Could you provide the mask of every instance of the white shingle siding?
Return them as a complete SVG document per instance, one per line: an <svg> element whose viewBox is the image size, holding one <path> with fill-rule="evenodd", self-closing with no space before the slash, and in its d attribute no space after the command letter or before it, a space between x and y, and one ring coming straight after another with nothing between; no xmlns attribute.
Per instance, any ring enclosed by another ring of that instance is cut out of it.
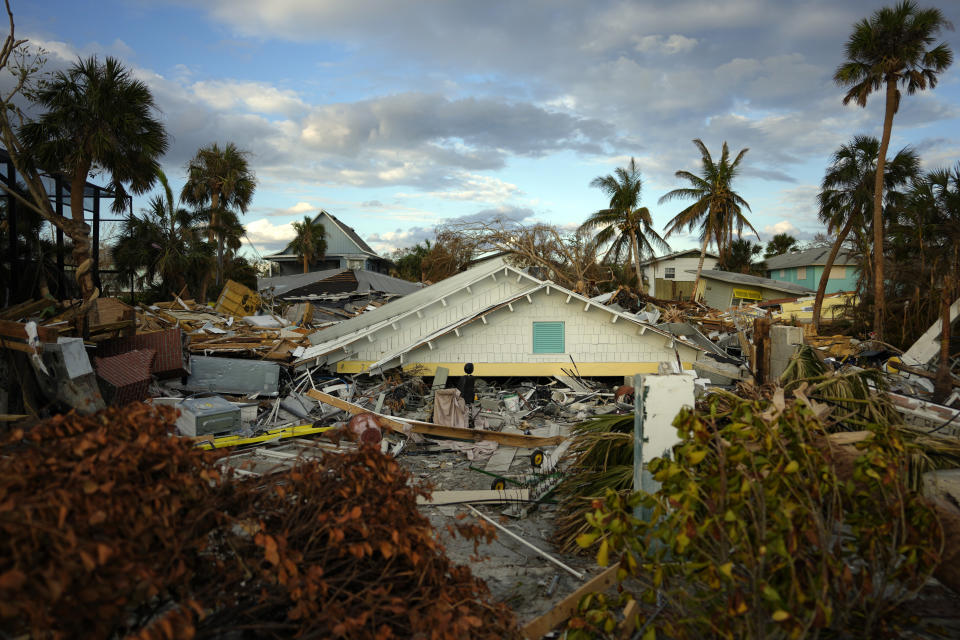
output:
<svg viewBox="0 0 960 640"><path fill-rule="evenodd" d="M533 305L522 298L513 303L514 312L505 307L486 316L488 324L484 326L479 319L460 329L460 338L451 332L433 340L434 350L424 345L406 354L403 363L452 362L487 362L494 363L527 362L531 363L568 361L571 354L576 362L655 362L675 360L674 351L667 347L669 338L649 330L641 336L637 325L622 318L612 324L611 314L601 309L592 308L583 312L583 302L575 299L566 305L564 296L546 295L541 291L532 295ZM564 321L566 353L558 354L533 354L533 321ZM678 344L682 361L695 361L695 350Z"/></svg>

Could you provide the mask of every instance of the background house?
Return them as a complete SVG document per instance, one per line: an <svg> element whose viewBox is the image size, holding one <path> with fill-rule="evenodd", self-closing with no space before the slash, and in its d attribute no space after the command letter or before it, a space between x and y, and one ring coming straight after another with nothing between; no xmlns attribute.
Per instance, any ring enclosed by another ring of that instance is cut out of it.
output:
<svg viewBox="0 0 960 640"><path fill-rule="evenodd" d="M379 273L389 274L391 262L377 254L353 229L325 210L321 210L313 222L322 224L326 233L327 250L323 259L309 266L310 271L317 271L335 269L363 269ZM302 258L293 251L291 242L283 251L265 257L272 265L272 276L299 274L303 273Z"/></svg>
<svg viewBox="0 0 960 640"><path fill-rule="evenodd" d="M798 285L817 290L831 247L824 248L816 248L794 253L788 253L765 260L767 278ZM825 293L833 293L841 291L852 291L856 289L859 273L855 259L845 250L841 249L831 269Z"/></svg>
<svg viewBox="0 0 960 640"><path fill-rule="evenodd" d="M691 249L649 259L640 263L641 271L645 281L645 291L648 295L662 299L689 299L693 292L696 271L700 257L700 249ZM714 269L720 257L707 251L704 262L703 269ZM693 276L688 272L693 268Z"/></svg>
<svg viewBox="0 0 960 640"><path fill-rule="evenodd" d="M743 304L753 304L763 301L804 296L816 293L811 289L800 285L744 274L715 270L704 270L701 275L701 281L697 297L699 301L713 308L723 310ZM695 278L696 269L690 271Z"/></svg>

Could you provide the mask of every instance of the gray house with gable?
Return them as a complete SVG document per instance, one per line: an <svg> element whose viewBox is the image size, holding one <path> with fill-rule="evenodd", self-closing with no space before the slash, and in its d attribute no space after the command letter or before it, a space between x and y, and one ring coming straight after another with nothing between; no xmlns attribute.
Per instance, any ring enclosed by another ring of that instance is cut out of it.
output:
<svg viewBox="0 0 960 640"><path fill-rule="evenodd" d="M310 271L316 271L335 269L362 269L379 273L388 274L392 265L391 261L378 255L353 229L325 210L321 210L314 219L314 223L322 224L325 230L327 248L324 258L310 265ZM292 250L292 241L283 251L265 257L272 265L272 276L278 276L303 273L302 259Z"/></svg>

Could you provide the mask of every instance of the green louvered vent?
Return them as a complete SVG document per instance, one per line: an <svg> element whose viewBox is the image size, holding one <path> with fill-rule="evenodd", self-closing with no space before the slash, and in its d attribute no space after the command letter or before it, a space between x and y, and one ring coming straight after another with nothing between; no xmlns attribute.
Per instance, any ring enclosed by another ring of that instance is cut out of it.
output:
<svg viewBox="0 0 960 640"><path fill-rule="evenodd" d="M533 353L564 353L565 349L564 336L564 322L533 322Z"/></svg>

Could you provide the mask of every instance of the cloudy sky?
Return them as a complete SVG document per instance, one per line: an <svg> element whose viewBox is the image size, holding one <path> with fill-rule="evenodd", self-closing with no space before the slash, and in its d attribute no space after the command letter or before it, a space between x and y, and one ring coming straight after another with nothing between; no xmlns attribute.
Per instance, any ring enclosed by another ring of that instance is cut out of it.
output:
<svg viewBox="0 0 960 640"><path fill-rule="evenodd" d="M808 240L818 230L814 198L830 153L857 133L879 135L883 102L872 97L866 109L841 104L843 92L831 82L853 23L887 3L875 0L636 0L629 2L566 0L455 1L327 0L12 0L17 34L46 49L49 69L92 54L118 56L151 86L173 143L163 162L176 190L183 184L186 162L202 144L232 141L249 152L260 185L244 224L261 254L280 249L293 234L289 223L323 207L349 223L381 253L428 238L437 223L485 212L572 226L607 203L589 183L635 157L644 174L643 200L661 229L682 205L657 205L659 197L676 186L674 171L698 168L699 155L690 140L701 137L717 158L724 140L734 153L748 147L738 188L752 208L751 220L764 241L780 230ZM905 98L895 120L892 149L914 144L929 167L951 165L960 160L960 62L943 75L937 89ZM950 21L960 25L960 2L938 0ZM959 34L948 30L942 36L960 57ZM694 246L691 237L670 238L674 249Z"/></svg>

